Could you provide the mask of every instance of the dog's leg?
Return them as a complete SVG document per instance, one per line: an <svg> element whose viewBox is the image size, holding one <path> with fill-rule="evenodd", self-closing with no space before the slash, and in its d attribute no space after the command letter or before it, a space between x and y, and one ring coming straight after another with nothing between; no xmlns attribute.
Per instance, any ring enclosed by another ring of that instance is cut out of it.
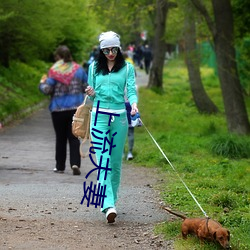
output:
<svg viewBox="0 0 250 250"><path fill-rule="evenodd" d="M186 240L187 238L187 233L183 231L182 232L182 238Z"/></svg>

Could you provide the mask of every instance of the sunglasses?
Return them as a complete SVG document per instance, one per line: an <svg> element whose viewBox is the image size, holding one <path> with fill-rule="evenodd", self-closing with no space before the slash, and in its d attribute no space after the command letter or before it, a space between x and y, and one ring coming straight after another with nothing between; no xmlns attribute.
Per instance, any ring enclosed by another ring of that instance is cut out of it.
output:
<svg viewBox="0 0 250 250"><path fill-rule="evenodd" d="M105 55L109 55L109 54L111 50L112 54L117 54L118 50L118 47L114 47L110 49L106 48L102 49L103 54Z"/></svg>

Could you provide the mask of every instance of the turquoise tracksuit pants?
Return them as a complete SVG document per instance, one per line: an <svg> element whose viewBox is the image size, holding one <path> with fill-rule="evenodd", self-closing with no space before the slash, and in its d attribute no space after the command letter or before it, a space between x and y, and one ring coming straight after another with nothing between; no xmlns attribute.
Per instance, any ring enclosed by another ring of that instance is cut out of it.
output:
<svg viewBox="0 0 250 250"><path fill-rule="evenodd" d="M119 116L112 116L105 114L97 113L93 111L91 114L91 125L90 130L93 143L93 147L95 147L96 157L96 162L99 167L101 166L103 168L98 170L99 182L102 186L106 185L106 197L104 200L103 206L100 211L104 212L109 207L115 207L116 202L118 198L118 191L120 184L122 165L122 157L128 129L128 124L126 111ZM111 169L110 171L105 170L107 167ZM109 121L111 118L110 127L109 125ZM96 126L94 124L96 118ZM94 155L92 155L94 160Z"/></svg>

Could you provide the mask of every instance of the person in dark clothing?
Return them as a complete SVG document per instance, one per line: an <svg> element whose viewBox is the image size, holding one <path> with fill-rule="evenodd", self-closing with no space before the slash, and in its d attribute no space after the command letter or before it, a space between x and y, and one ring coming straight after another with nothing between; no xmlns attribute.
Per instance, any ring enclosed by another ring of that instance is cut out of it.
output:
<svg viewBox="0 0 250 250"><path fill-rule="evenodd" d="M88 64L90 65L93 61L97 59L99 54L99 50L97 49L100 49L96 46L94 46L89 56Z"/></svg>
<svg viewBox="0 0 250 250"><path fill-rule="evenodd" d="M136 47L134 52L135 56L135 60L134 60L137 66L141 69L143 69L143 65L142 61L143 57L143 47L140 45Z"/></svg>
<svg viewBox="0 0 250 250"><path fill-rule="evenodd" d="M148 45L145 45L144 54L143 52L144 61L145 71L147 75L149 72L150 67L152 59L153 58L151 50Z"/></svg>
<svg viewBox="0 0 250 250"><path fill-rule="evenodd" d="M83 62L82 66L86 72L87 73L88 73L88 69L90 64L98 58L99 52L99 48L98 46L94 46L91 52L90 52L88 60Z"/></svg>

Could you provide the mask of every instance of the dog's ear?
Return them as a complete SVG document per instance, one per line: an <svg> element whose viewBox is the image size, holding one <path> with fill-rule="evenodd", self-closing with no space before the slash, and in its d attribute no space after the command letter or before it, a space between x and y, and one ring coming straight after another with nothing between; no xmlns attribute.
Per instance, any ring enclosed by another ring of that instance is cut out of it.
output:
<svg viewBox="0 0 250 250"><path fill-rule="evenodd" d="M213 239L216 240L216 232L214 232L213 235Z"/></svg>
<svg viewBox="0 0 250 250"><path fill-rule="evenodd" d="M230 238L230 232L231 231L227 230L228 234L228 238L227 236L229 242Z"/></svg>

